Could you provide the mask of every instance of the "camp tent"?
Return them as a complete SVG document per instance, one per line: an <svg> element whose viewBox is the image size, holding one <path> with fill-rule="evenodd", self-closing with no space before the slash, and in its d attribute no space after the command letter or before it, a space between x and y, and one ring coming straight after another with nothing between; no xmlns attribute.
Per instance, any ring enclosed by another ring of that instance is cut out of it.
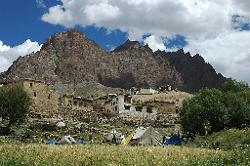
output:
<svg viewBox="0 0 250 166"><path fill-rule="evenodd" d="M104 133L105 137L104 138L104 142L112 142L112 140L115 136L116 140L116 143L122 143L125 139L124 134L121 132L117 132L116 130L112 130L112 131L108 133Z"/></svg>
<svg viewBox="0 0 250 166"><path fill-rule="evenodd" d="M180 137L177 135L175 134L173 135L168 139L165 141L165 144L168 145L181 145L182 141Z"/></svg>
<svg viewBox="0 0 250 166"><path fill-rule="evenodd" d="M140 127L138 128L130 141L130 143L128 144L135 145L161 145L162 143L162 139L163 137L157 130L150 126L151 127L143 128L145 127Z"/></svg>

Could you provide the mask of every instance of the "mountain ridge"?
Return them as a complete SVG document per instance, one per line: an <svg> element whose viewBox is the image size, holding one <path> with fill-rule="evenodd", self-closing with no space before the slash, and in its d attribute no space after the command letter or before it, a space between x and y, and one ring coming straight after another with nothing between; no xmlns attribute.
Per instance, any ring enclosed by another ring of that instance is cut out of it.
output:
<svg viewBox="0 0 250 166"><path fill-rule="evenodd" d="M7 82L13 80L25 78L29 78L41 80L54 84L58 82L79 84L83 82L94 81L110 87L128 89L132 87L140 87L145 88L149 87L156 88L160 86L171 85L181 90L189 92L193 92L205 87L221 87L226 78L216 72L212 66L204 61L200 54L193 57L188 53L184 53L183 49L176 52L155 51L154 53L147 45L143 46L138 42L128 40L123 44L110 52L103 50L95 41L88 39L84 33L78 30L68 30L70 31L56 33L47 39L39 52L30 54L26 56L18 58L8 70L2 74L2 78Z"/></svg>

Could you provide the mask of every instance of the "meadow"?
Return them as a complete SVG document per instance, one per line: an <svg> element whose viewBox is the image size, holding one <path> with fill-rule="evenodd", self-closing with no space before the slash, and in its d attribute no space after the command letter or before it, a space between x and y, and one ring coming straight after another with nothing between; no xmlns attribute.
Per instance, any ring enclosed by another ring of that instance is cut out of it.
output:
<svg viewBox="0 0 250 166"><path fill-rule="evenodd" d="M55 145L33 144L8 144L0 144L0 165L7 166L31 165L42 166L46 165L57 166L86 165L111 166L126 165L130 166L132 165L143 166L166 165L237 165L250 165L250 150L225 151L221 150L213 150L197 148L179 147L164 147L138 146L134 147L130 146L114 145Z"/></svg>

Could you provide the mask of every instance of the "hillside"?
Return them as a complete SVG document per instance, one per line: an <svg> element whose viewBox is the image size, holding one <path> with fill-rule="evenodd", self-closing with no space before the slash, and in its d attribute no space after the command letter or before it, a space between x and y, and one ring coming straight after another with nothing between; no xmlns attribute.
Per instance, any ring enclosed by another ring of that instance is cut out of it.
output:
<svg viewBox="0 0 250 166"><path fill-rule="evenodd" d="M41 80L54 84L59 82L64 83L77 85L86 82L96 82L109 87L127 89L131 87L150 87L155 88L166 85L171 85L187 92L193 92L198 90L203 87L217 87L221 86L225 79L221 74L217 74L213 67L204 61L202 57L198 55L191 57L189 53L185 53L181 50L170 53L158 51L154 53L148 46L142 46L139 42L131 41L127 41L112 52L108 52L102 49L93 41L89 39L81 32L77 30L71 30L66 32L56 34L48 38L39 52L18 58L8 70L0 76L6 81L10 81L14 79L29 78Z"/></svg>

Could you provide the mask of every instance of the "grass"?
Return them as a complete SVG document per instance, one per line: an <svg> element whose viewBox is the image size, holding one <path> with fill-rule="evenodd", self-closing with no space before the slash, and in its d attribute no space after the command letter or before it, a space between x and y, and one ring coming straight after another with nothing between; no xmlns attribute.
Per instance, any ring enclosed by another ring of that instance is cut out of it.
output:
<svg viewBox="0 0 250 166"><path fill-rule="evenodd" d="M230 129L226 131L224 131L218 132L209 136L205 138L196 138L194 142L191 143L191 145L193 145L197 147L208 148L218 148L222 149L227 150L238 148L250 148L250 128L246 128L241 130L237 129Z"/></svg>
<svg viewBox="0 0 250 166"><path fill-rule="evenodd" d="M2 144L0 147L0 165L8 166L9 165L52 165L56 166L77 165L96 165L100 166L113 165L136 165L140 166L169 165L250 165L250 150L234 151L224 151L182 147L141 147L97 145L61 145L61 146L37 144Z"/></svg>

